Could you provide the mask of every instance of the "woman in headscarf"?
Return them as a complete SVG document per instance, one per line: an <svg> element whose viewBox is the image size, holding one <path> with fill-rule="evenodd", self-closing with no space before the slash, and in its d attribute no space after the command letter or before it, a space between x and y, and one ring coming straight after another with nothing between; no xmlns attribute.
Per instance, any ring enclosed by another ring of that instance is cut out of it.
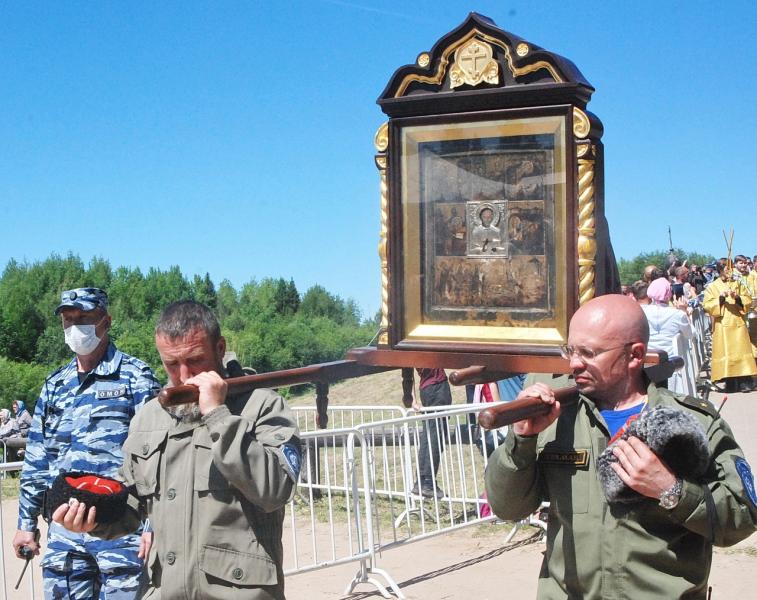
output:
<svg viewBox="0 0 757 600"><path fill-rule="evenodd" d="M682 335L688 342L692 338L693 332L686 311L687 304L684 300L677 303L675 308L669 305L672 294L672 288L670 283L666 278L662 277L651 282L647 290L649 304L640 304L649 322L650 337L648 348L652 350L659 350L664 351L670 356L679 355L676 343L677 336ZM672 391L680 393L688 393L685 383L682 378L686 369L681 369L668 379L668 388Z"/></svg>
<svg viewBox="0 0 757 600"><path fill-rule="evenodd" d="M5 439L18 433L18 431L15 420L11 418L11 412L7 409L0 409L0 439Z"/></svg>
<svg viewBox="0 0 757 600"><path fill-rule="evenodd" d="M15 421L21 437L27 437L32 423L32 418L29 412L26 408L25 403L21 400L17 400L13 402L12 407L15 414Z"/></svg>

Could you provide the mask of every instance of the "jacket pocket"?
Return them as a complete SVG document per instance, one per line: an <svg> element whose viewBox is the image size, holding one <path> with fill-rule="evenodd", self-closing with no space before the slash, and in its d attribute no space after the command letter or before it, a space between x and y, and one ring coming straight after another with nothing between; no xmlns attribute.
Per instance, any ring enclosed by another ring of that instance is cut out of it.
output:
<svg viewBox="0 0 757 600"><path fill-rule="evenodd" d="M207 434L207 428L198 428L195 432L193 443L195 447L194 491L201 492L228 491L231 487L229 483L216 466L213 461L213 453L211 447L212 442Z"/></svg>
<svg viewBox="0 0 757 600"><path fill-rule="evenodd" d="M267 586L276 585L278 581L276 565L262 547L258 547L257 551L247 552L205 545L200 552L199 566L200 570L207 574L236 586Z"/></svg>
<svg viewBox="0 0 757 600"><path fill-rule="evenodd" d="M147 496L155 494L158 488L160 459L160 450L164 446L168 431L152 431L150 432L135 432L129 436L124 444L125 468L129 469L132 480L139 496Z"/></svg>

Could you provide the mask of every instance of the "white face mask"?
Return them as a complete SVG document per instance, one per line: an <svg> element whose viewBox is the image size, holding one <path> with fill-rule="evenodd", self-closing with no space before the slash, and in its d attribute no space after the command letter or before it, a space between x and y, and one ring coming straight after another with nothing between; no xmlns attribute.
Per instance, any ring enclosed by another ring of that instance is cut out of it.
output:
<svg viewBox="0 0 757 600"><path fill-rule="evenodd" d="M73 325L64 329L65 341L72 351L81 356L91 354L97 347L101 340L96 334L96 325Z"/></svg>

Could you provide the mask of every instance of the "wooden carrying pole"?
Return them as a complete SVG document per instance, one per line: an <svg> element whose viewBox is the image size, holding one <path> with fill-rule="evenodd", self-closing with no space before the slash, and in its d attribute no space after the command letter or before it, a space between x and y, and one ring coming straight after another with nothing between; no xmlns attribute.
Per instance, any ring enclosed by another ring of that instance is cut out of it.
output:
<svg viewBox="0 0 757 600"><path fill-rule="evenodd" d="M327 363L316 364L299 368L283 370L267 373L244 376L226 379L229 393L244 393L260 388L274 388L312 382L321 383L327 383L335 380L352 378L388 370L392 368L361 365L352 360L343 360ZM199 402L199 389L193 385L180 385L163 388L158 395L159 402L166 407L195 402Z"/></svg>
<svg viewBox="0 0 757 600"><path fill-rule="evenodd" d="M535 398L523 398L488 408L479 413L478 422L481 427L488 430L503 427L519 421L548 413L552 405L544 403L539 397ZM554 390L555 399L563 406L575 403L579 397L577 386Z"/></svg>

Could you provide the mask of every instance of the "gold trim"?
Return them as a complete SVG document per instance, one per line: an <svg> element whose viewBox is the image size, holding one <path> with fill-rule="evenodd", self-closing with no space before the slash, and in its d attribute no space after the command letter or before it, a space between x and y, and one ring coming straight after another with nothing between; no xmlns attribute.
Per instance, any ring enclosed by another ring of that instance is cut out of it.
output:
<svg viewBox="0 0 757 600"><path fill-rule="evenodd" d="M386 152L388 145L388 122L384 122L378 129L374 137L374 146L378 152Z"/></svg>
<svg viewBox="0 0 757 600"><path fill-rule="evenodd" d="M436 72L430 76L410 74L405 77L400 84L394 97L401 97L412 82L429 83L439 85L443 80L451 54L464 44L476 36L502 49L505 53L508 67L515 78L544 68L550 73L556 83L564 82L552 65L545 61L540 61L518 68L514 67L509 47L498 40L474 28L459 40L451 44L442 52Z"/></svg>
<svg viewBox="0 0 757 600"><path fill-rule="evenodd" d="M495 327L489 326L455 325L420 324L409 332L406 339L410 341L423 340L465 342L500 344L504 343L555 344L564 343L564 338L557 328L513 327Z"/></svg>
<svg viewBox="0 0 757 600"><path fill-rule="evenodd" d="M588 154L592 144L588 141L581 142L577 140L576 145L576 156L579 158L586 156Z"/></svg>
<svg viewBox="0 0 757 600"><path fill-rule="evenodd" d="M379 345L388 345L389 313L389 278L388 255L388 203L387 170L388 158L386 153L388 146L388 123L385 122L379 127L374 139L375 148L381 153L375 157L375 163L379 171L380 179L380 226L378 252L380 260L381 280L381 317L378 341Z"/></svg>
<svg viewBox="0 0 757 600"><path fill-rule="evenodd" d="M520 57L524 57L528 54L530 49L527 43L521 42L516 48L516 54Z"/></svg>
<svg viewBox="0 0 757 600"><path fill-rule="evenodd" d="M555 269L556 295L554 299L554 314L539 321L513 320L503 313L485 325L463 314L460 324L425 323L422 312L421 243L420 166L419 145L424 142L524 135L549 134L555 136L554 209L555 222L565 224L567 217L565 210L567 193L565 170L569 123L564 116L541 116L509 120L501 119L479 122L406 126L401 129L401 197L404 253L401 257L404 274L403 281L395 281L404 299L404 315L393 315L392 319L401 319L405 340L422 340L427 334L436 341L496 343L529 343L558 344L567 339L567 280L565 269ZM564 225L555 229L556 264L565 264L566 232Z"/></svg>
<svg viewBox="0 0 757 600"><path fill-rule="evenodd" d="M587 137L590 131L591 127L590 121L587 115L580 109L576 107L573 107L573 132L576 137L582 139Z"/></svg>
<svg viewBox="0 0 757 600"><path fill-rule="evenodd" d="M424 52L418 56L416 60L416 64L421 67L427 67L430 63L430 56L428 53Z"/></svg>
<svg viewBox="0 0 757 600"><path fill-rule="evenodd" d="M595 271L597 246L595 220L594 181L594 160L582 158L578 160L578 241L577 245L579 276L578 288L579 296L579 304L583 304L595 296Z"/></svg>

